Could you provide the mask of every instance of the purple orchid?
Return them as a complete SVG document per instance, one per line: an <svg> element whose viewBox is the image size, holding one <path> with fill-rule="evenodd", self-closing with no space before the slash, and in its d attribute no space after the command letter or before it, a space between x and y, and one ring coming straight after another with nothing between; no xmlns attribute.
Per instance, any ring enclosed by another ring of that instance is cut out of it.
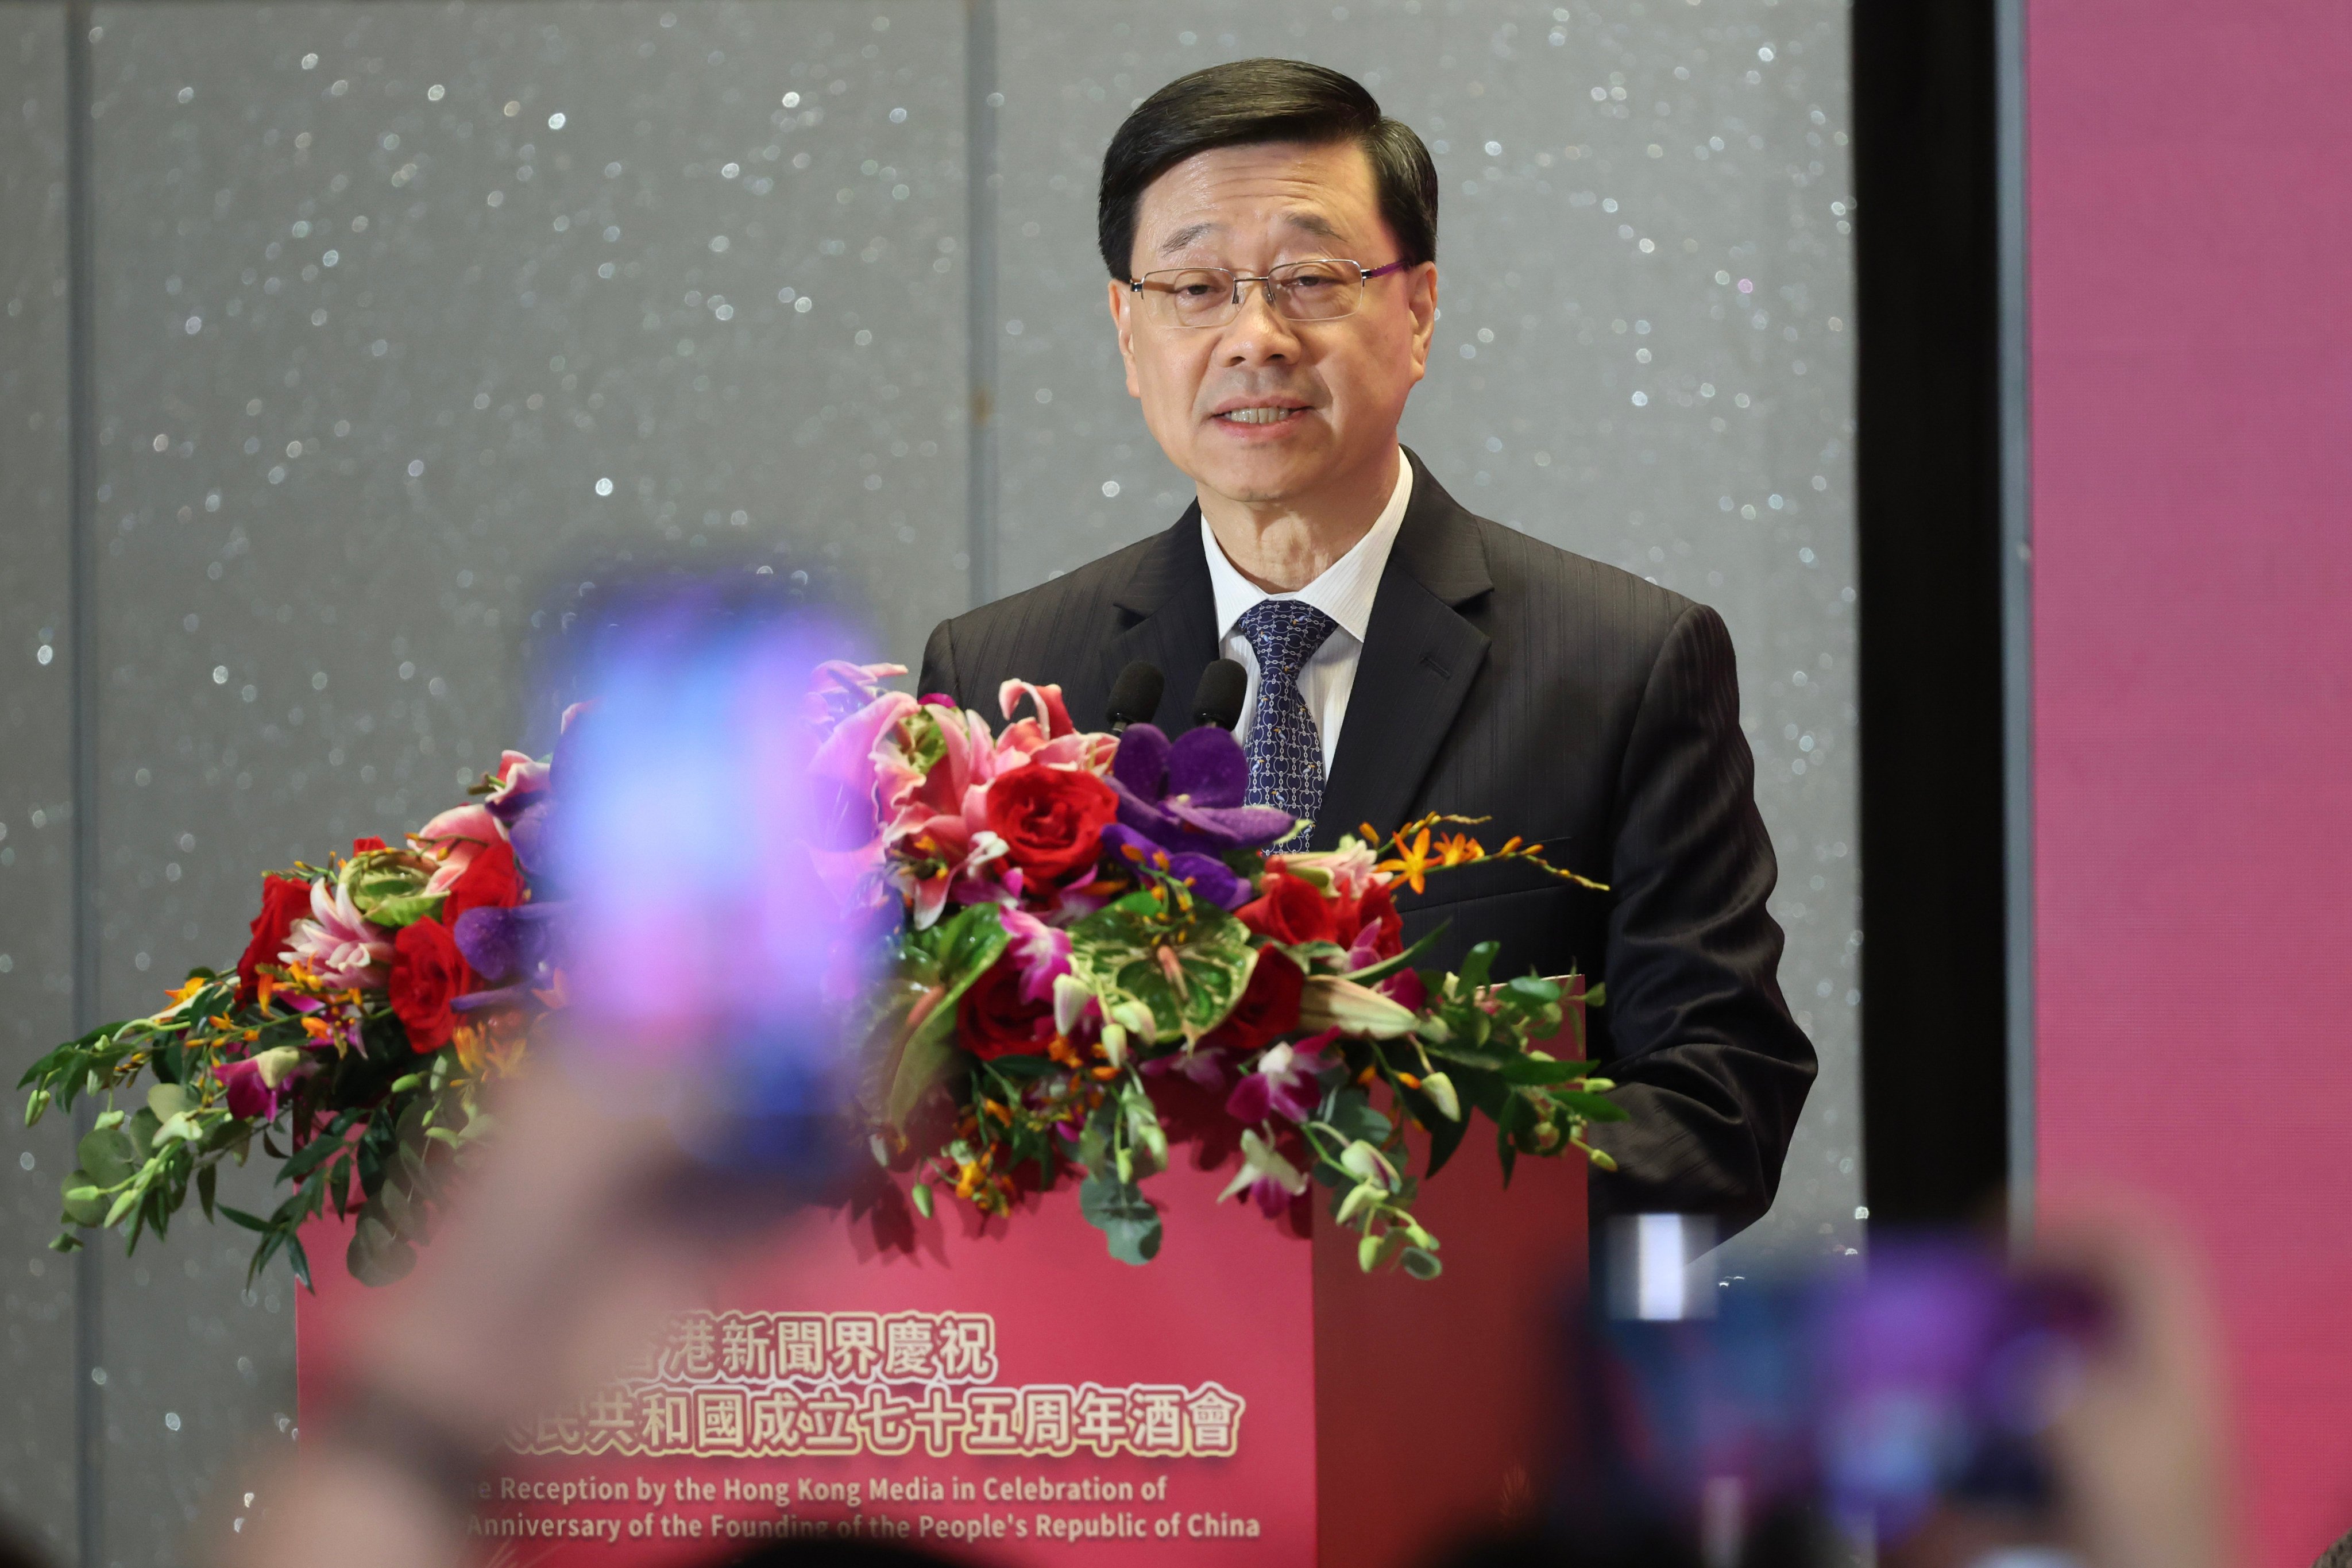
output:
<svg viewBox="0 0 2352 1568"><path fill-rule="evenodd" d="M1199 726L1172 741L1151 724L1134 724L1122 733L1108 780L1119 801L1118 824L1135 837L1120 836L1113 841L1131 845L1139 837L1175 856L1189 854L1213 858L1235 849L1262 848L1283 838L1296 826L1294 817L1272 807L1244 805L1250 773L1243 745L1227 731L1213 725Z"/></svg>
<svg viewBox="0 0 2352 1568"><path fill-rule="evenodd" d="M1270 1114L1278 1114L1293 1123L1303 1123L1312 1116L1322 1098L1318 1076L1329 1064L1321 1053L1321 1046L1337 1036L1335 1031L1296 1047L1279 1042L1261 1054L1255 1070L1244 1076L1227 1098L1226 1110L1235 1120L1251 1124L1264 1123Z"/></svg>
<svg viewBox="0 0 2352 1568"><path fill-rule="evenodd" d="M310 1064L302 1047L289 1046L270 1048L252 1058L217 1065L213 1073L224 1089L226 1103L232 1116L264 1121L274 1121L285 1098L290 1093L289 1079L307 1075Z"/></svg>
<svg viewBox="0 0 2352 1568"><path fill-rule="evenodd" d="M500 784L483 802L493 817L503 826L516 858L526 873L543 868L542 852L558 796L559 783L570 753L576 749L573 722L594 708L593 702L579 702L567 707L561 718L559 737L548 761L542 763L521 752L505 752L498 774Z"/></svg>
<svg viewBox="0 0 2352 1568"><path fill-rule="evenodd" d="M562 902L537 902L509 908L481 906L466 911L456 923L451 935L468 965L486 981L506 983L496 987L456 998L452 1006L461 1012L530 1002L531 990L552 988L555 980L557 928L567 909Z"/></svg>
<svg viewBox="0 0 2352 1568"><path fill-rule="evenodd" d="M1102 831L1102 842L1108 852L1188 885L1196 895L1232 911L1255 896L1249 882L1215 856L1196 851L1171 852L1121 823L1112 823Z"/></svg>
<svg viewBox="0 0 2352 1568"><path fill-rule="evenodd" d="M1219 1195L1219 1201L1243 1194L1255 1200L1268 1218L1278 1218L1288 1210L1292 1199L1307 1191L1309 1179L1254 1129L1245 1131L1241 1134L1242 1165L1234 1178Z"/></svg>

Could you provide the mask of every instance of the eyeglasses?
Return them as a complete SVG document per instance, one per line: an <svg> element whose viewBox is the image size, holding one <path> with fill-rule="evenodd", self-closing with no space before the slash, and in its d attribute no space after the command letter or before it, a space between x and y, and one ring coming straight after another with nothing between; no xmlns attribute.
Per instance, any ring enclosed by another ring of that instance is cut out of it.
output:
<svg viewBox="0 0 2352 1568"><path fill-rule="evenodd" d="M1223 268L1192 268L1148 272L1129 282L1147 319L1156 324L1191 328L1216 328L1232 322L1241 311L1244 285L1259 284L1270 307L1279 317L1295 321L1320 321L1347 318L1358 309L1370 280L1407 268L1402 259L1368 270L1350 259L1325 258L1282 264L1259 276L1242 275Z"/></svg>

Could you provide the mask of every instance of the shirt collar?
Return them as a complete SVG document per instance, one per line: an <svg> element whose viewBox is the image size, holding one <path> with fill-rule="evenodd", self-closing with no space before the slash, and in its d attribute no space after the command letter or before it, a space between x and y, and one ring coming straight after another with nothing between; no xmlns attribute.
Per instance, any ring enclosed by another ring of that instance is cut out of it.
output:
<svg viewBox="0 0 2352 1568"><path fill-rule="evenodd" d="M1205 515L1201 521L1202 543L1213 588L1220 641L1233 635L1241 617L1258 602L1269 598L1299 601L1320 610L1360 643L1364 640L1379 584L1411 499L1413 469L1399 448L1398 477L1388 501L1368 532L1350 550L1299 591L1269 595L1253 584L1234 566L1216 540Z"/></svg>

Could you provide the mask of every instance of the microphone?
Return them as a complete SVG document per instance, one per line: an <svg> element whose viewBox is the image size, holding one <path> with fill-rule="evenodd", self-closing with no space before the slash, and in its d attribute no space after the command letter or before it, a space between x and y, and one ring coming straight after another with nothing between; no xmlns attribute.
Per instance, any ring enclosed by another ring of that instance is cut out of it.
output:
<svg viewBox="0 0 2352 1568"><path fill-rule="evenodd" d="M1194 696L1192 718L1196 725L1213 725L1230 731L1236 726L1246 692L1247 677L1243 666L1234 659L1221 658L1211 662L1203 670Z"/></svg>
<svg viewBox="0 0 2352 1568"><path fill-rule="evenodd" d="M1149 662L1139 660L1127 664L1114 682L1106 707L1110 734L1118 735L1133 723L1149 721L1157 710L1166 684L1162 672Z"/></svg>

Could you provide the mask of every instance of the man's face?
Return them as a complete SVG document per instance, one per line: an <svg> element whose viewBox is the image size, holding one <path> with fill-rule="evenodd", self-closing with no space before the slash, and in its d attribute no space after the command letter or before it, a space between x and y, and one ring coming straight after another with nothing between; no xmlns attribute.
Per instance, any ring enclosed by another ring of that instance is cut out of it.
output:
<svg viewBox="0 0 2352 1568"><path fill-rule="evenodd" d="M1130 394L1139 399L1148 426L1173 463L1206 489L1244 504L1296 502L1360 474L1392 452L1407 394L1423 375L1435 313L1436 268L1425 264L1369 281L1356 313L1336 321L1293 322L1276 314L1254 283L1236 319L1222 327L1194 328L1157 322L1124 282L1112 281L1109 295ZM1373 169L1360 146L1271 143L1212 150L1171 168L1147 188L1139 204L1131 275L1183 267L1220 267L1255 277L1281 263L1337 257L1372 269L1398 259L1397 242L1379 213Z"/></svg>

